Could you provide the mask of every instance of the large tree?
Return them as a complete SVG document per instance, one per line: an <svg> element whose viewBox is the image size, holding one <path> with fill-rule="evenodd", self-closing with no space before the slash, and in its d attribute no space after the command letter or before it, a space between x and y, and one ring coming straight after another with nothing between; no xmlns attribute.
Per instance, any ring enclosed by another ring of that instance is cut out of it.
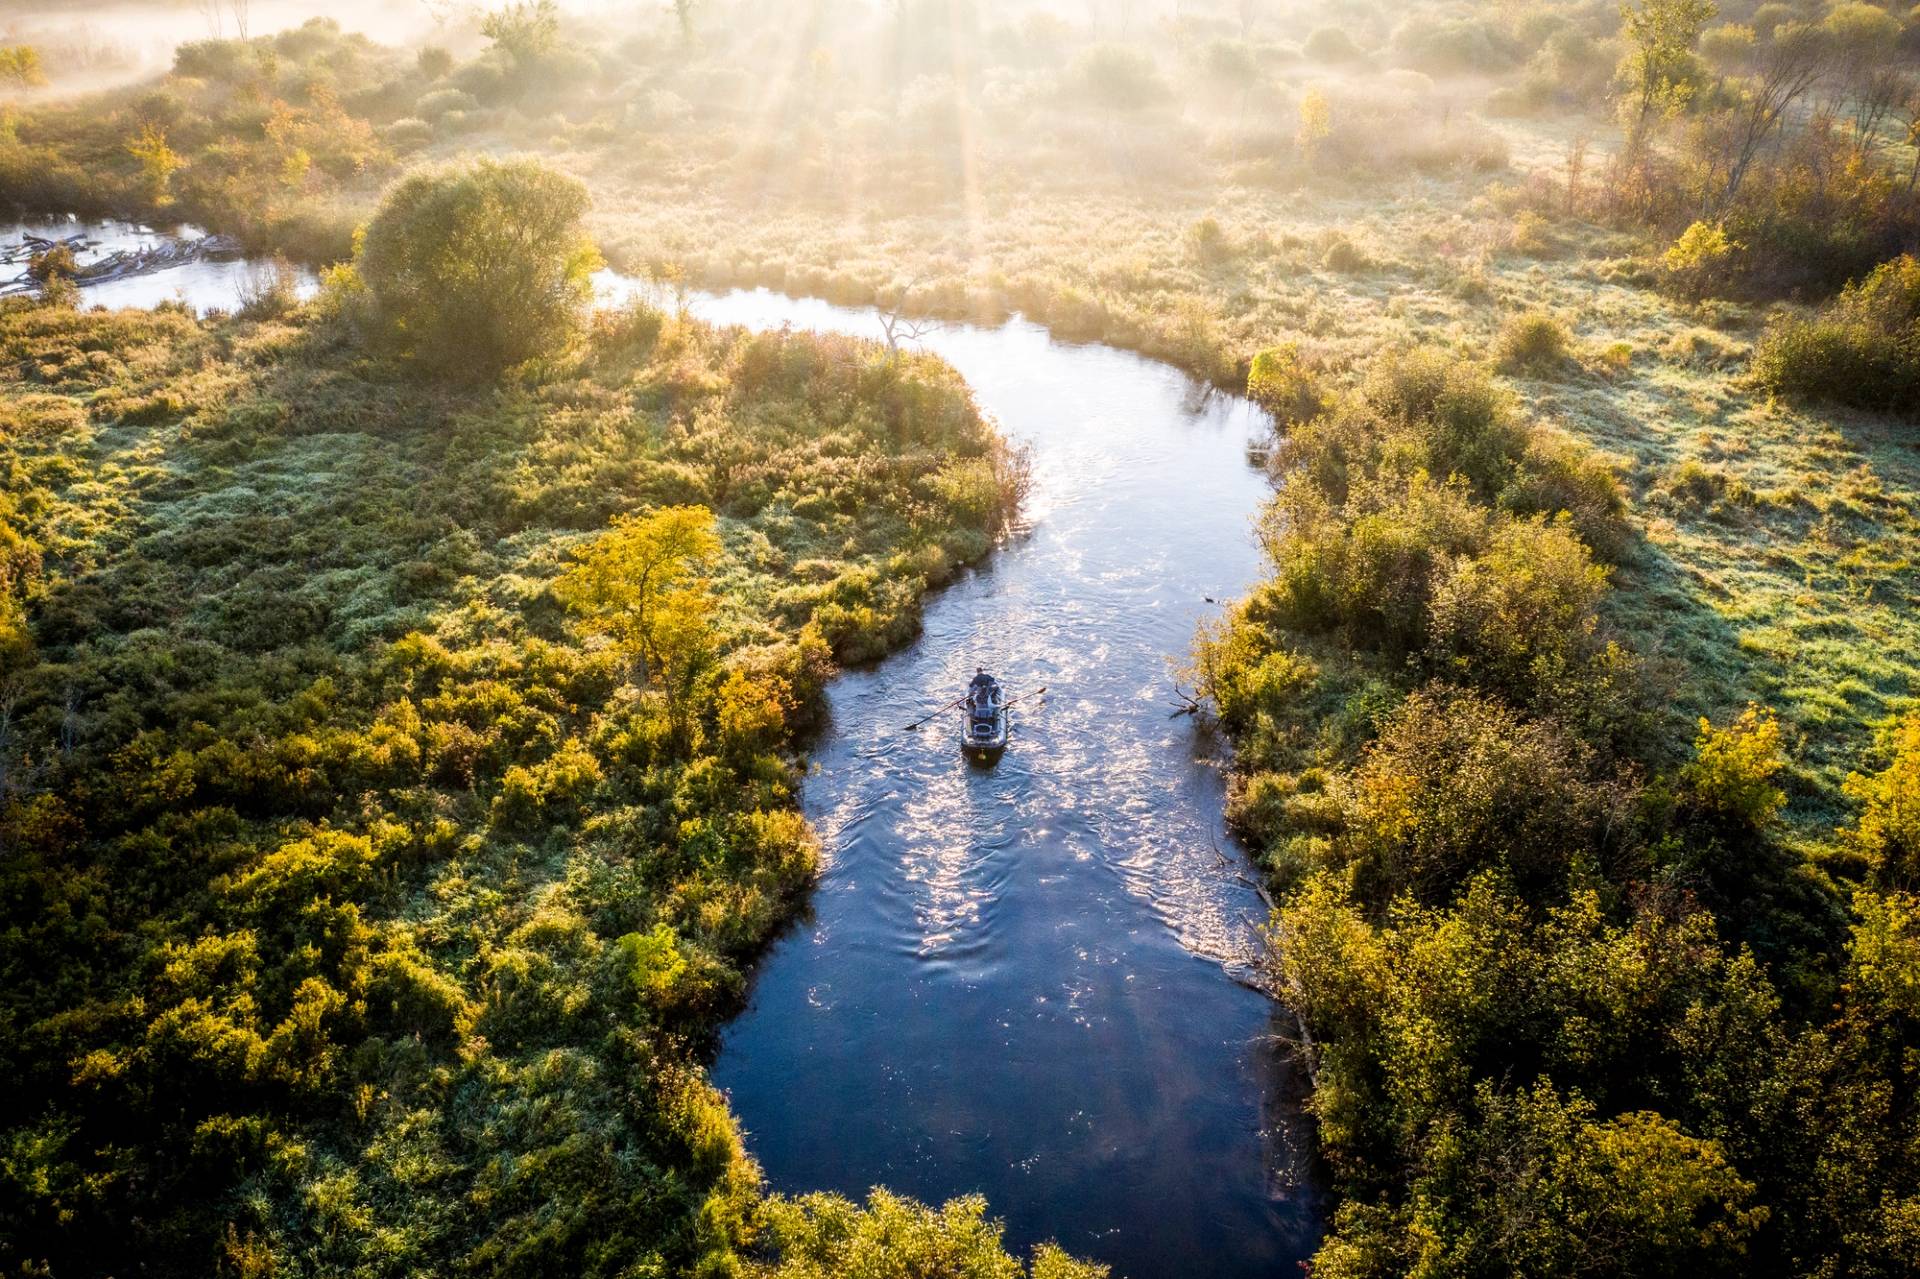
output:
<svg viewBox="0 0 1920 1279"><path fill-rule="evenodd" d="M446 375L479 379L565 346L591 296L590 276L601 260L581 225L590 200L583 184L531 160L481 160L468 166L421 171L404 178L388 194L367 229L357 268L372 296L384 334L404 356Z"/></svg>

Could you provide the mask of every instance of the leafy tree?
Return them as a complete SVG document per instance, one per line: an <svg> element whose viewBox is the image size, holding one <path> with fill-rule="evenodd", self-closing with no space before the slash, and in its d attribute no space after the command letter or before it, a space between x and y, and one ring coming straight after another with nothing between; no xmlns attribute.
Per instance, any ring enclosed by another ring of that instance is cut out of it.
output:
<svg viewBox="0 0 1920 1279"><path fill-rule="evenodd" d="M1503 865L1532 900L1546 900L1559 895L1578 860L1614 854L1632 796L1631 789L1595 780L1591 752L1552 722L1527 719L1497 701L1477 694L1436 689L1417 692L1390 718L1354 779L1349 831L1342 852L1355 863L1359 888L1371 900L1388 901L1406 892L1432 905L1447 902L1472 874L1492 866Z"/></svg>
<svg viewBox="0 0 1920 1279"><path fill-rule="evenodd" d="M1863 806L1856 824L1841 832L1843 841L1866 858L1870 870L1878 881L1911 890L1920 886L1920 712L1910 712L1897 722L1890 735L1891 758L1884 769L1871 775L1852 773L1845 783L1846 793Z"/></svg>
<svg viewBox="0 0 1920 1279"><path fill-rule="evenodd" d="M1787 801L1784 792L1774 783L1785 764L1781 749L1781 730L1776 716L1770 711L1750 704L1733 722L1721 729L1702 717L1695 745L1695 758L1682 773L1682 785L1691 803L1706 816L1732 829L1753 832L1764 831Z"/></svg>
<svg viewBox="0 0 1920 1279"><path fill-rule="evenodd" d="M1247 381L1247 396L1270 412L1281 426L1290 426L1310 420L1322 411L1325 398L1313 375L1304 365L1297 344L1289 343L1261 350L1251 361Z"/></svg>
<svg viewBox="0 0 1920 1279"><path fill-rule="evenodd" d="M1302 95L1299 105L1295 144L1301 154L1310 160L1316 157L1332 132L1332 114L1327 98L1318 88L1309 86Z"/></svg>
<svg viewBox="0 0 1920 1279"><path fill-rule="evenodd" d="M169 189L172 176L184 163L169 145L165 130L151 123L143 126L138 136L127 145L127 152L139 161L147 189L147 195L155 204L163 206L173 202Z"/></svg>
<svg viewBox="0 0 1920 1279"><path fill-rule="evenodd" d="M0 84L9 84L21 87L33 87L46 83L38 50L28 44L0 46Z"/></svg>
<svg viewBox="0 0 1920 1279"><path fill-rule="evenodd" d="M469 165L410 174L389 192L365 232L355 268L372 298L385 333L401 353L440 373L476 379L563 348L578 327L600 259L581 224L590 199L583 184L531 160L481 160Z"/></svg>
<svg viewBox="0 0 1920 1279"><path fill-rule="evenodd" d="M683 708L697 679L709 669L714 653L714 596L703 573L721 553L712 511L700 506L673 506L645 515L617 515L610 529L581 551L578 564L556 584L556 593L582 616L588 633L605 634L628 660L638 666L642 680L664 692L674 708Z"/></svg>
<svg viewBox="0 0 1920 1279"><path fill-rule="evenodd" d="M1642 154L1653 126L1662 118L1680 113L1693 100L1700 78L1695 50L1704 27L1718 12L1714 0L1632 0L1622 5L1623 37L1628 47L1621 69L1624 86L1621 105L1626 133L1624 152L1630 160Z"/></svg>
<svg viewBox="0 0 1920 1279"><path fill-rule="evenodd" d="M1098 109L1116 116L1140 112L1162 101L1170 93L1151 57L1138 49L1114 44L1102 44L1094 47L1081 57L1077 68L1081 91Z"/></svg>
<svg viewBox="0 0 1920 1279"><path fill-rule="evenodd" d="M487 13L480 23L481 31L495 47L512 58L516 65L531 64L554 49L559 39L559 10L553 0L520 0Z"/></svg>

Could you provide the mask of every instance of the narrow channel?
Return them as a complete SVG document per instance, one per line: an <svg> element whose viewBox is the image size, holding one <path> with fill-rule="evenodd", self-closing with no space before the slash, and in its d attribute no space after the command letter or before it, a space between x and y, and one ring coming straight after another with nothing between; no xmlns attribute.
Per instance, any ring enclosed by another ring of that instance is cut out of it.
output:
<svg viewBox="0 0 1920 1279"><path fill-rule="evenodd" d="M1324 1221L1296 1068L1279 1044L1279 1009L1243 980L1264 908L1224 827L1220 748L1192 718L1173 718L1169 658L1187 651L1197 622L1255 582L1259 560L1249 532L1266 484L1242 457L1258 411L1239 398L1208 393L1173 368L1107 347L1059 343L1019 319L993 329L947 325L919 342L954 363L1007 435L1034 448L1028 529L927 602L922 637L885 663L836 678L803 799L826 852L810 911L763 958L747 1010L726 1029L714 1067L775 1190L863 1195L875 1184L928 1201L983 1193L1017 1250L1047 1239L1112 1266L1121 1278L1276 1276L1312 1254ZM1048 687L1044 701L1017 710L1014 743L992 768L966 763L950 716L911 734L902 725L954 695L985 664L1016 692ZM255 263L203 260L84 289L83 304L234 308L259 284ZM757 328L789 326L880 336L876 314L755 290L694 299L703 318ZM89 233L87 259L165 238L143 226L47 221L14 225L9 236ZM607 298L643 287L610 275L599 281Z"/></svg>
<svg viewBox="0 0 1920 1279"><path fill-rule="evenodd" d="M928 602L921 639L874 669L845 673L830 686L831 724L817 745L803 800L827 855L810 914L763 958L747 1010L727 1029L713 1072L747 1128L749 1148L779 1191L833 1190L859 1197L876 1184L929 1201L982 1192L1017 1248L1050 1238L1130 1279L1283 1275L1311 1254L1322 1225L1294 1065L1274 1041L1281 1028L1272 1001L1235 980L1265 911L1221 822L1223 781L1216 746L1189 717L1173 718L1169 657L1187 652L1198 621L1253 584L1260 566L1250 527L1267 485L1243 456L1258 411L1240 398L1207 393L1174 368L1107 347L1060 344L1018 319L999 328L946 327L921 342L957 366L1005 433L1034 447L1031 529ZM901 726L956 694L981 664L1018 692L1048 687L1044 705L1016 711L1016 739L990 769L963 760L952 716L909 734ZM875 314L756 291L699 299L697 313L720 322L879 334Z"/></svg>

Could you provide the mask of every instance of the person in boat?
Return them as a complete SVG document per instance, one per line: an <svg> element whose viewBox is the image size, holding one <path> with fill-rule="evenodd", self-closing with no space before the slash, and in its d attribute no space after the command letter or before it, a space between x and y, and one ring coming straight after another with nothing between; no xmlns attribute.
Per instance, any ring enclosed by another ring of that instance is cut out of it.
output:
<svg viewBox="0 0 1920 1279"><path fill-rule="evenodd" d="M976 674L969 685L968 702L975 709L986 710L999 700L999 690L996 680L982 666L976 668Z"/></svg>

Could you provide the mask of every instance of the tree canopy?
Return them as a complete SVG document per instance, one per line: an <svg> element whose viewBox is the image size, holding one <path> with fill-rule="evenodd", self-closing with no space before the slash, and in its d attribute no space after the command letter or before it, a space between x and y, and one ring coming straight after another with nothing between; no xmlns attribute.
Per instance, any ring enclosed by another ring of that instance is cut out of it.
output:
<svg viewBox="0 0 1920 1279"><path fill-rule="evenodd" d="M590 202L585 185L531 160L480 159L466 166L425 170L408 175L389 191L365 232L355 268L372 296L382 338L400 354L444 375L478 379L562 348L576 332L601 259L581 224Z"/></svg>

